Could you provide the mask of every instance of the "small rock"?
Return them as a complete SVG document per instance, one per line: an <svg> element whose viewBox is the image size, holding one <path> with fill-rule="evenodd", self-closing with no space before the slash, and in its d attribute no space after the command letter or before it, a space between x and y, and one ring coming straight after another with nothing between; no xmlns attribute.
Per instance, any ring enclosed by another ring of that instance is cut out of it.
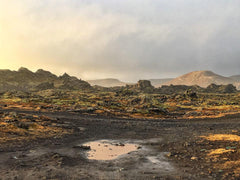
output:
<svg viewBox="0 0 240 180"><path fill-rule="evenodd" d="M191 156L191 160L197 160L198 158L193 156L192 158Z"/></svg>
<svg viewBox="0 0 240 180"><path fill-rule="evenodd" d="M18 158L15 156L12 157L12 158L17 160Z"/></svg>
<svg viewBox="0 0 240 180"><path fill-rule="evenodd" d="M120 168L119 171L123 171L124 169L125 168Z"/></svg>
<svg viewBox="0 0 240 180"><path fill-rule="evenodd" d="M172 153L170 151L169 153L165 155L168 157L171 157L172 155Z"/></svg>
<svg viewBox="0 0 240 180"><path fill-rule="evenodd" d="M79 131L85 131L87 129L83 127L78 127Z"/></svg>

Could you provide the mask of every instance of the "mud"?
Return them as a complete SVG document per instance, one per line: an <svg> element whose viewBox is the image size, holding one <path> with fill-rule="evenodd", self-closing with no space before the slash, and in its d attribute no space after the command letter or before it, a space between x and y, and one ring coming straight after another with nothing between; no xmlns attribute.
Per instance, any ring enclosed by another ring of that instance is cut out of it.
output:
<svg viewBox="0 0 240 180"><path fill-rule="evenodd" d="M216 119L167 120L160 120L127 119L92 116L71 113L55 112L57 113L35 112L27 112L31 114L43 115L55 118L62 122L59 126L67 127L73 130L73 134L67 134L62 137L55 137L38 139L26 141L23 146L22 143L14 142L0 145L0 179L122 179L198 179L238 179L237 171L226 169L219 169L217 165L223 161L218 159L215 162L207 157L211 149L230 147L239 148L239 142L211 142L200 137L212 134L240 134L240 123L238 115ZM110 140L112 143L137 144L136 150L127 153L119 158L104 161L89 159L86 155L86 150L75 147L94 141L102 140L105 139ZM236 160L239 156L232 151L224 157L225 161Z"/></svg>

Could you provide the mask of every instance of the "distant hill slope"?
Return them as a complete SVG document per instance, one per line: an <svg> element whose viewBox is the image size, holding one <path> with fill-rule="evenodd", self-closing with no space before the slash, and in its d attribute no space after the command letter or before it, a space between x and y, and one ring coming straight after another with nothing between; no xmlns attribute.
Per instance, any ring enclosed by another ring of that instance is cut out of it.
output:
<svg viewBox="0 0 240 180"><path fill-rule="evenodd" d="M234 84L236 81L230 78L226 77L216 74L211 71L193 71L195 72L191 72L178 77L164 84L167 85L171 85L169 84L178 85L186 85L190 86L193 85L197 85L201 87L206 87L211 84L225 85L228 84Z"/></svg>
<svg viewBox="0 0 240 180"><path fill-rule="evenodd" d="M239 91L240 89L240 82L237 82L233 84Z"/></svg>
<svg viewBox="0 0 240 180"><path fill-rule="evenodd" d="M1 92L11 90L21 90L23 91L40 90L57 88L62 89L69 89L73 90L84 89L89 89L91 88L90 84L75 77L69 75L65 73L63 76L59 76L59 77L51 73L51 72L40 69L35 72L35 73L27 69L22 67L17 71L4 70L0 70L0 90Z"/></svg>
<svg viewBox="0 0 240 180"><path fill-rule="evenodd" d="M110 78L104 79L90 80L86 81L91 84L93 86L95 85L105 87L110 87L121 86L125 86L127 83L121 81L117 79Z"/></svg>
<svg viewBox="0 0 240 180"><path fill-rule="evenodd" d="M172 78L167 78L163 79L149 79L149 80L153 86L159 87L161 84L166 83L174 79Z"/></svg>
<svg viewBox="0 0 240 180"><path fill-rule="evenodd" d="M240 75L236 75L228 77L238 82L240 82Z"/></svg>

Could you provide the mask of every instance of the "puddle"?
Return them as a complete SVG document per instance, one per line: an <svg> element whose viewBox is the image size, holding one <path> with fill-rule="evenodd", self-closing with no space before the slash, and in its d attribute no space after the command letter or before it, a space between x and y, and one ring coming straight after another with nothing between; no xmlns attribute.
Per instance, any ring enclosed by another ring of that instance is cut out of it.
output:
<svg viewBox="0 0 240 180"><path fill-rule="evenodd" d="M90 148L91 149L86 152L87 156L88 159L95 160L112 160L118 158L119 156L127 154L133 151L136 151L139 147L139 145L135 144L125 143L125 144L113 141L105 140L99 140L101 141L97 141L89 142L85 144L82 145Z"/></svg>
<svg viewBox="0 0 240 180"><path fill-rule="evenodd" d="M166 160L164 156L165 156L165 153L162 153L158 156L148 156L147 158L152 164L156 166L162 170L167 171L173 171L174 168L170 165L170 163Z"/></svg>

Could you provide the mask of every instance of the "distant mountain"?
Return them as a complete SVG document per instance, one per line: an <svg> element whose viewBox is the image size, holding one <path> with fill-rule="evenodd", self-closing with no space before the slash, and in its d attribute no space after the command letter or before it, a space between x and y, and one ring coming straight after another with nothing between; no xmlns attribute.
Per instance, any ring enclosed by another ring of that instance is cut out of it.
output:
<svg viewBox="0 0 240 180"><path fill-rule="evenodd" d="M105 79L90 80L86 81L91 84L93 86L95 85L105 87L109 87L124 86L128 84L128 85L132 85L136 83L129 83L123 82L117 79L109 78ZM161 85L162 84L172 80L174 78L168 78L164 79L149 79L149 80L153 86L157 86L156 87Z"/></svg>
<svg viewBox="0 0 240 180"><path fill-rule="evenodd" d="M0 70L0 90L1 92L11 90L20 90L25 91L40 90L57 88L62 89L69 89L74 90L85 89L89 89L91 88L90 84L75 77L67 75L66 73L62 76L57 76L48 71L47 71L40 69L35 72L35 73L27 69L22 67L17 71L4 70Z"/></svg>
<svg viewBox="0 0 240 180"><path fill-rule="evenodd" d="M236 83L236 81L230 78L219 75L211 71L195 71L183 75L172 80L166 83L163 84L168 85L172 85L170 84L177 85L189 85L187 86L197 85L201 87L206 87L211 84L224 85L228 84L232 84Z"/></svg>
<svg viewBox="0 0 240 180"><path fill-rule="evenodd" d="M32 91L38 90L53 89L79 90L92 89L91 85L95 85L105 87L117 87L121 86L132 85L131 84L123 82L117 79L110 78L106 79L90 80L87 82L77 78L78 77L71 76L65 73L61 76L57 76L54 74L48 71L40 69L34 72L22 67L18 71L4 70L0 70L0 92L11 90ZM174 79L169 78L167 79L153 79L149 80L149 83L156 87L160 87L162 85L183 85L192 86L197 85L201 87L206 87L211 84L222 85L231 84L235 85L240 90L240 75L233 76L229 77L225 77L214 73L210 71L195 71L178 77ZM144 81L145 82L141 82L144 86L148 83ZM146 89L152 89L151 87Z"/></svg>
<svg viewBox="0 0 240 180"><path fill-rule="evenodd" d="M240 75L236 75L228 77L238 82L240 82Z"/></svg>
<svg viewBox="0 0 240 180"><path fill-rule="evenodd" d="M117 79L110 78L104 79L90 80L86 81L91 84L93 86L95 85L105 87L110 87L121 86L125 86L127 83L121 81Z"/></svg>
<svg viewBox="0 0 240 180"><path fill-rule="evenodd" d="M167 78L163 79L149 79L149 80L153 86L159 87L161 84L168 82L174 79L172 78Z"/></svg>

